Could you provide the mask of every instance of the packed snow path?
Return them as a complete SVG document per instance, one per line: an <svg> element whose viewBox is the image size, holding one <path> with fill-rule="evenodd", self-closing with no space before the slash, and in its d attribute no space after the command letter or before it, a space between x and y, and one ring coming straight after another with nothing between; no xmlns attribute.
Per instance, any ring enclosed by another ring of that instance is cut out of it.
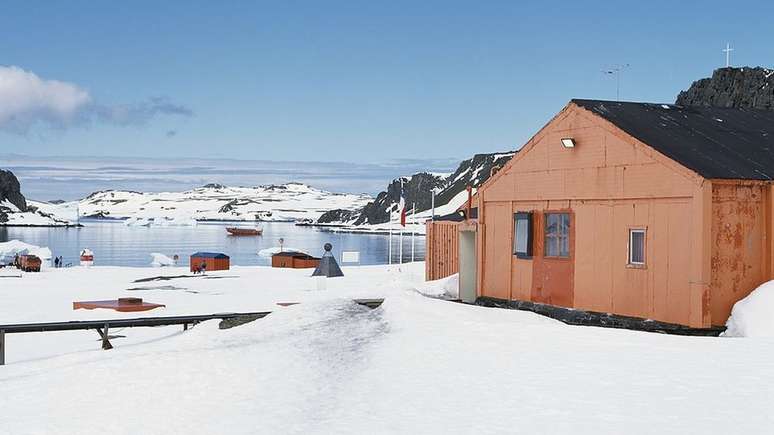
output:
<svg viewBox="0 0 774 435"><path fill-rule="evenodd" d="M382 267L345 268L345 278L329 280L328 291L318 293L307 272L264 268L236 268L228 273L239 278L210 280L196 279L170 281L198 293L176 290L143 290L145 299L168 304L167 315L224 310L273 308L272 316L229 330L217 330L217 322L206 322L184 333L177 328L142 328L147 331L125 330L126 338L112 341L116 349L101 352L96 335L20 334L7 366L0 368L0 434L53 433L67 434L120 433L584 433L769 433L774 421L770 409L774 399L774 340L671 336L621 330L568 326L532 313L462 305L423 297L412 290L420 287L421 264L402 273ZM90 270L51 271L3 282L0 291L0 315L14 321L30 321L29 316L63 319L104 317L106 312L72 312L61 303L98 291L109 296L125 293L132 280L152 274L148 269L94 268ZM373 310L351 303L353 297L385 297L383 307ZM301 305L277 307L276 302L301 301ZM27 314L16 310L28 306Z"/></svg>

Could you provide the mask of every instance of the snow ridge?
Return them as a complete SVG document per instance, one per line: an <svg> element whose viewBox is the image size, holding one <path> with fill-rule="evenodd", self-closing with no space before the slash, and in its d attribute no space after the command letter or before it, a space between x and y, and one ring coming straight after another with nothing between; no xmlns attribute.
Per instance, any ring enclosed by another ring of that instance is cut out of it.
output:
<svg viewBox="0 0 774 435"><path fill-rule="evenodd" d="M293 182L279 185L268 185L253 187L230 187L217 184L209 184L202 187L182 192L170 192L148 193L112 190L95 192L79 202L81 215L85 217L121 219L135 219L143 221L178 223L182 222L215 220L230 221L283 221L314 220L331 208L355 209L364 205L371 199L369 195L332 193L314 188L305 184Z"/></svg>

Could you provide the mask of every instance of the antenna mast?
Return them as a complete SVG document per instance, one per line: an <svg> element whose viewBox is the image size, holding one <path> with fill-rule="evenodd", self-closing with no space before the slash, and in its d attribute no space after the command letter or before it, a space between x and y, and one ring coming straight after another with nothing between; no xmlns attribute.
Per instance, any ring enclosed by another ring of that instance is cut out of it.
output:
<svg viewBox="0 0 774 435"><path fill-rule="evenodd" d="M627 63L628 64L621 64L613 65L612 67L602 71L605 75L615 75L616 79L616 101L620 101L620 76L623 70L629 67L631 65Z"/></svg>

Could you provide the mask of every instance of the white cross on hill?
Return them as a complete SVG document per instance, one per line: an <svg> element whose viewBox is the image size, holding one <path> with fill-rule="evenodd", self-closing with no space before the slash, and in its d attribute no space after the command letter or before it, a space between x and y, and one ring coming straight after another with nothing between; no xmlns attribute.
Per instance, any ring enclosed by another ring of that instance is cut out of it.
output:
<svg viewBox="0 0 774 435"><path fill-rule="evenodd" d="M730 67L730 52L735 50L732 48L728 42L726 48L722 50L726 55L726 66L727 68Z"/></svg>

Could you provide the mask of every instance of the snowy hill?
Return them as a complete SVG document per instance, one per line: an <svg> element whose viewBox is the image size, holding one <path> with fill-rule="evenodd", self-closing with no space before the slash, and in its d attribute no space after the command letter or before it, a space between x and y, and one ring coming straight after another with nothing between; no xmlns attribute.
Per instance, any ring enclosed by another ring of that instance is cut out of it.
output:
<svg viewBox="0 0 774 435"><path fill-rule="evenodd" d="M188 222L192 220L251 221L281 221L316 220L327 210L334 208L347 209L359 209L372 199L369 195L341 194L322 191L301 183L289 183L281 185L270 185L254 187L229 187L217 184L211 184L184 192L145 193L129 191L117 191L113 190L96 192L80 201L80 214L84 217L126 219L130 218L142 220L161 219L171 222Z"/></svg>
<svg viewBox="0 0 774 435"><path fill-rule="evenodd" d="M0 226L65 226L72 225L73 223L48 209L47 205L26 200L21 193L19 181L13 173L9 171L0 170Z"/></svg>
<svg viewBox="0 0 774 435"><path fill-rule="evenodd" d="M444 176L436 174L420 173L396 179L391 182L386 191L380 193L375 200L359 210L331 210L320 217L317 224L336 225L344 225L343 231L353 230L358 232L369 230L384 231L386 225L399 219L398 205L400 197L400 184L403 179L405 200L409 211L416 203L418 232L424 232L424 226L420 224L432 214L432 190L436 188L435 214L439 216L451 213L464 204L467 198L466 188L470 185L474 190L489 178L494 168L500 168L508 162L515 152L502 152L504 153L478 154L472 158L462 161L453 174ZM409 221L414 220L409 216Z"/></svg>

